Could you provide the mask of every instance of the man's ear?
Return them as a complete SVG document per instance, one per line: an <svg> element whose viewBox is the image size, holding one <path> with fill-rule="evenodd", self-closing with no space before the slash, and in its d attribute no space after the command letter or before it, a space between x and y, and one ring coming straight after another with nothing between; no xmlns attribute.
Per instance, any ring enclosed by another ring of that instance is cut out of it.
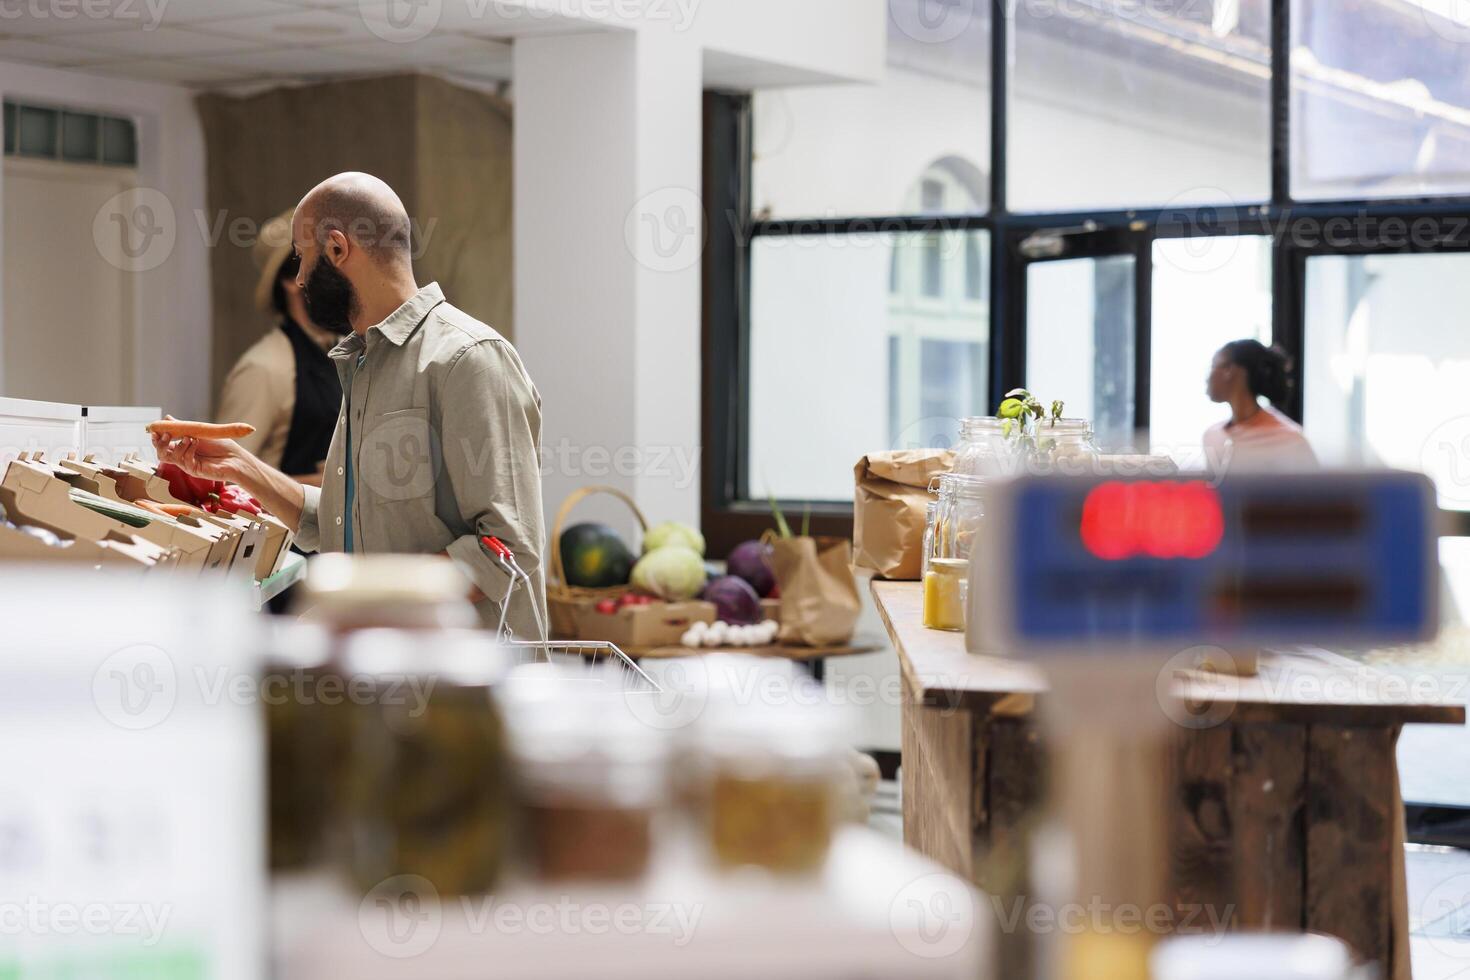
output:
<svg viewBox="0 0 1470 980"><path fill-rule="evenodd" d="M339 268L344 264L349 252L347 236L341 231L335 229L329 232L326 243L326 255L333 264Z"/></svg>

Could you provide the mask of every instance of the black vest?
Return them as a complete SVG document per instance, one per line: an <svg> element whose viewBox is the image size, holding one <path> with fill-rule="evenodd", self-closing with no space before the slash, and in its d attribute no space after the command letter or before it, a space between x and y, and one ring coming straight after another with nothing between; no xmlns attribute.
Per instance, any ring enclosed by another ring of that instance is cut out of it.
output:
<svg viewBox="0 0 1470 980"><path fill-rule="evenodd" d="M315 473L326 458L342 402L340 382L333 361L288 317L281 323L280 328L292 345L295 364L295 402L281 463L281 470L290 476Z"/></svg>

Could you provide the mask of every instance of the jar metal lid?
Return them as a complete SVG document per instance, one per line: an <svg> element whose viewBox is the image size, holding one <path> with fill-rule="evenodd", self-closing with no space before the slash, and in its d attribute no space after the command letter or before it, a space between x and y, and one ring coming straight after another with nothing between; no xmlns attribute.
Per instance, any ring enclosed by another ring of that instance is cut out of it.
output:
<svg viewBox="0 0 1470 980"><path fill-rule="evenodd" d="M302 587L307 598L320 602L433 604L463 600L468 591L469 582L452 560L430 555L362 555L335 553L311 557Z"/></svg>
<svg viewBox="0 0 1470 980"><path fill-rule="evenodd" d="M380 682L410 677L431 679L438 685L466 688L487 688L495 684L512 666L512 655L493 640L490 633L478 630L446 630L429 633L394 629L369 629L354 633L347 642L343 660L345 670L350 676Z"/></svg>

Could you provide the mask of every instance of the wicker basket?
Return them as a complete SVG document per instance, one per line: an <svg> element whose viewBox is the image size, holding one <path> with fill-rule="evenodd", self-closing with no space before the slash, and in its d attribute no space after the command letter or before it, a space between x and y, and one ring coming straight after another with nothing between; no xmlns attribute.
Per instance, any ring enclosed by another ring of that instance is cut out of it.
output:
<svg viewBox="0 0 1470 980"><path fill-rule="evenodd" d="M608 598L616 599L633 591L631 585L592 588L567 585L560 547L560 539L568 518L576 506L589 497L600 494L610 495L625 503L638 522L641 531L646 533L648 527L646 519L631 497L616 488L598 485L581 488L569 495L558 510L550 535L550 562L547 586L547 599L552 636L559 639L578 639L574 611L579 607L594 605L600 600Z"/></svg>

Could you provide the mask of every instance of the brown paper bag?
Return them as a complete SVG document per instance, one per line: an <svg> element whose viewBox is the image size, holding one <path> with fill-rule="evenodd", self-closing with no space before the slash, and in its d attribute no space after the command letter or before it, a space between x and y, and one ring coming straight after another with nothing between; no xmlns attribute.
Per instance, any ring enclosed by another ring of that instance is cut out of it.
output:
<svg viewBox="0 0 1470 980"><path fill-rule="evenodd" d="M898 580L916 580L920 578L922 545L926 520L926 505L932 498L927 489L933 477L951 469L955 457L951 450L922 449L868 454L855 466L854 563L859 567L872 569L877 577Z"/></svg>
<svg viewBox="0 0 1470 980"><path fill-rule="evenodd" d="M843 645L851 638L860 610L859 592L851 566L851 544L846 539L825 537L769 538L772 548L772 564L780 587L781 609L779 640L782 644L822 647Z"/></svg>

